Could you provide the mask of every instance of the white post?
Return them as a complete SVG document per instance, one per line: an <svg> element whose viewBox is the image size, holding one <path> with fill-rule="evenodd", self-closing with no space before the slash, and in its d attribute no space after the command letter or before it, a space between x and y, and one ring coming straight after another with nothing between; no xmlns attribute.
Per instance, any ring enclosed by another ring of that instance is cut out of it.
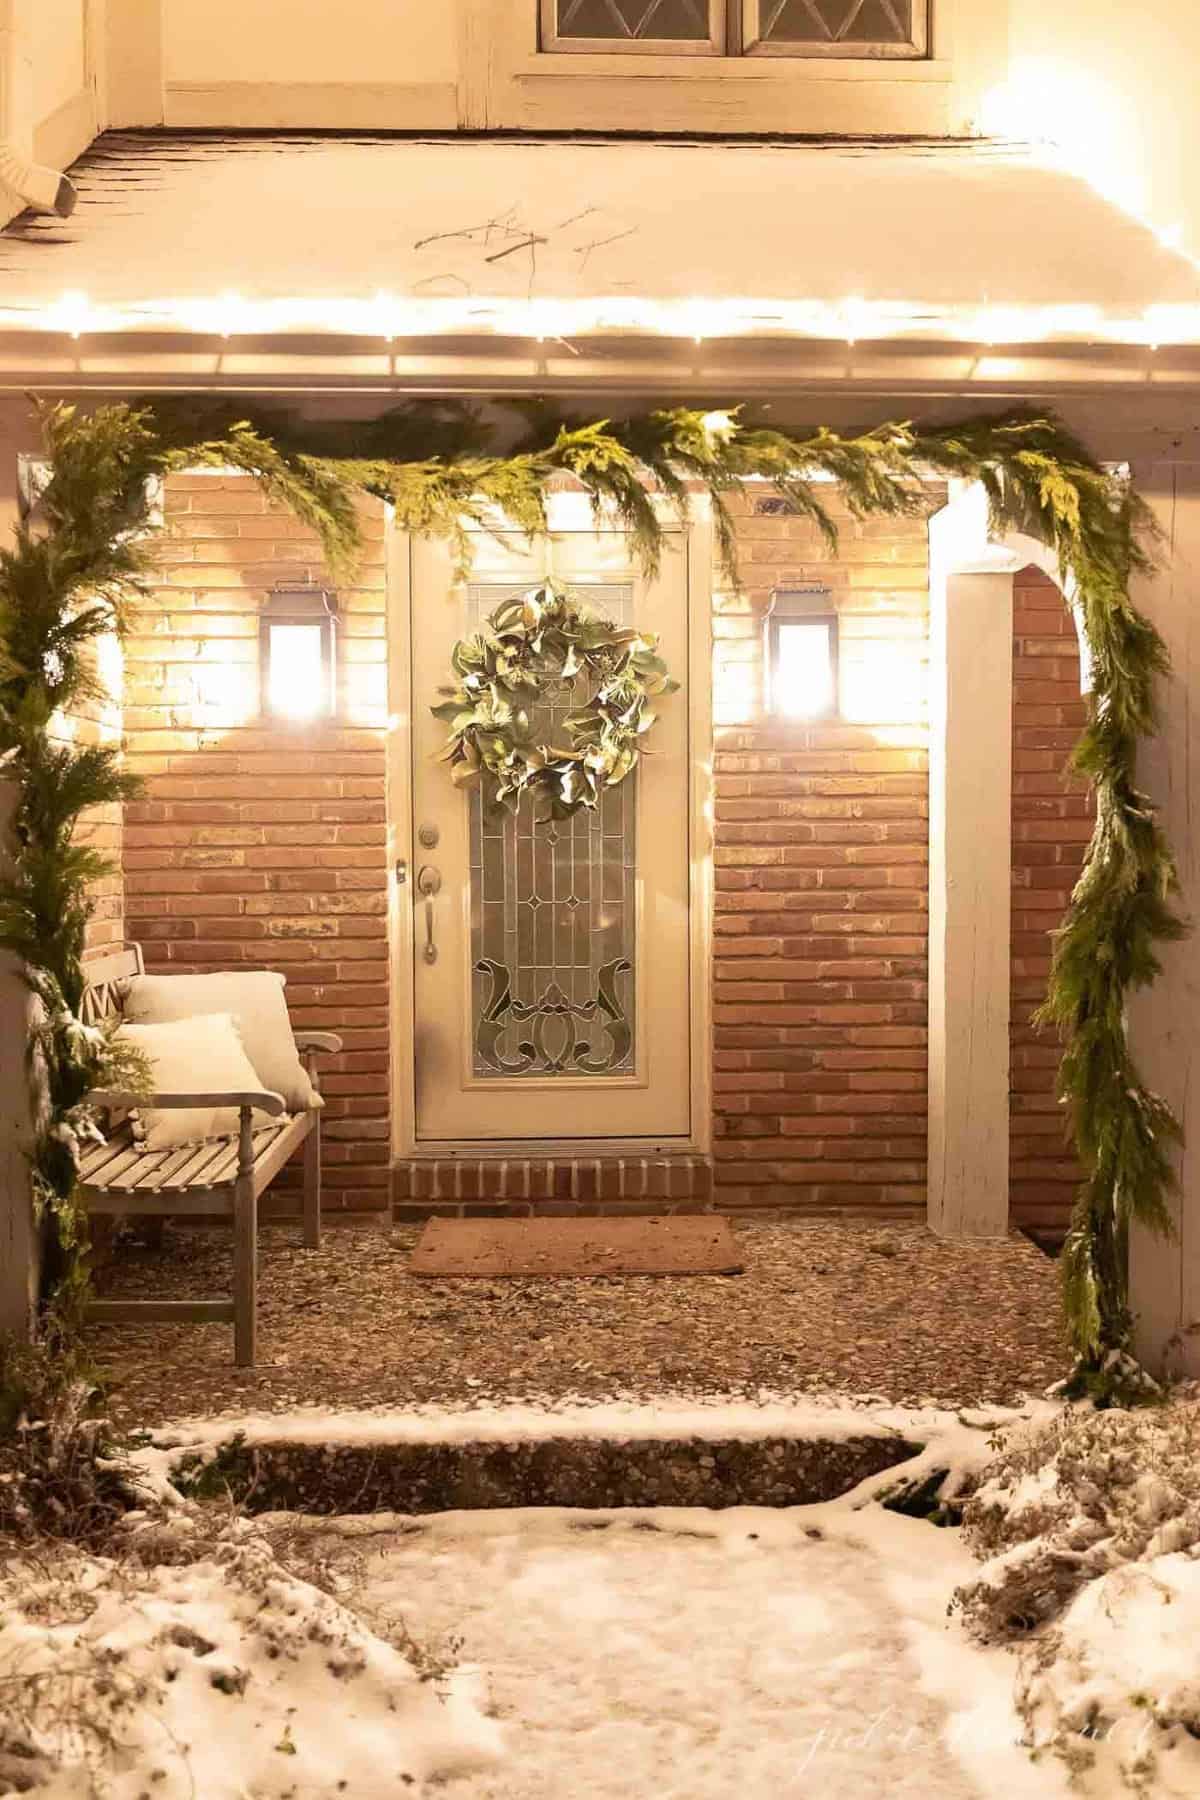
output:
<svg viewBox="0 0 1200 1800"><path fill-rule="evenodd" d="M32 1134L31 1090L25 1057L32 1000L11 957L0 957L0 1330L26 1338L32 1332L39 1274L39 1241L33 1218L28 1157ZM7 542L18 515L17 464L19 450L32 448L25 402L10 403L0 418L0 541ZM11 782L0 783L0 867L6 866L10 841L9 829L14 797Z"/></svg>
<svg viewBox="0 0 1200 1800"><path fill-rule="evenodd" d="M1009 1216L1009 1052L1010 974L1013 556L987 543L985 518L974 490L965 490L930 522L930 926L928 1222L935 1232L958 1239L1004 1236Z"/></svg>
<svg viewBox="0 0 1200 1800"><path fill-rule="evenodd" d="M0 135L11 143L21 157L29 159L33 151L33 76L29 0L0 0Z"/></svg>
<svg viewBox="0 0 1200 1800"><path fill-rule="evenodd" d="M1162 728L1139 758L1139 781L1155 801L1179 864L1183 910L1193 921L1193 935L1161 951L1163 974L1151 989L1136 997L1130 1007L1131 1049L1147 1084L1165 1097L1182 1123L1187 1141L1178 1162L1180 1189L1174 1204L1176 1236L1168 1241L1135 1229L1131 1249L1131 1293L1138 1353L1151 1369L1172 1368L1194 1376L1200 1374L1200 934L1200 730L1200 463L1149 463L1133 468L1138 489L1152 505L1165 534L1159 575L1138 583L1134 597L1162 633L1172 657L1173 671L1161 694Z"/></svg>
<svg viewBox="0 0 1200 1800"><path fill-rule="evenodd" d="M161 125L165 116L164 79L164 0L107 0L103 62L105 81L102 109L104 122L114 127Z"/></svg>

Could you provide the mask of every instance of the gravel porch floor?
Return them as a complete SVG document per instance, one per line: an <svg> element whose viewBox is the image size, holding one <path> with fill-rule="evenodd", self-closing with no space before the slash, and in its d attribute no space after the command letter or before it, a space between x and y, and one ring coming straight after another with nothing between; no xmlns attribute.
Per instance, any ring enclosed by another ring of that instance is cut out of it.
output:
<svg viewBox="0 0 1200 1800"><path fill-rule="evenodd" d="M319 1253L301 1249L297 1225L265 1225L260 1238L260 1364L243 1372L232 1364L232 1328L224 1325L93 1326L88 1338L118 1422L136 1426L227 1410L282 1410L298 1405L401 1407L410 1403L630 1395L829 1391L878 1394L896 1402L1005 1402L1040 1390L1066 1369L1055 1264L1021 1236L971 1246L938 1240L917 1223L887 1227L852 1220L748 1221L736 1227L747 1270L738 1276L437 1281L410 1277L406 1263L420 1226L330 1225ZM161 1251L123 1243L96 1283L106 1297L198 1298L230 1291L229 1229L168 1227Z"/></svg>

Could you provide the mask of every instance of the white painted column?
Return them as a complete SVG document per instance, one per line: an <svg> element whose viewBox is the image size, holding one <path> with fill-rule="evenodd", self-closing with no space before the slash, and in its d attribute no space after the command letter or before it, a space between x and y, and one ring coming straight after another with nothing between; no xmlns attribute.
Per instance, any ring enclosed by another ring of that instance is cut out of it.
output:
<svg viewBox="0 0 1200 1800"><path fill-rule="evenodd" d="M32 1133L32 1108L26 1054L31 998L11 958L0 956L0 1330L26 1337L32 1329L39 1271L39 1242L33 1219L28 1159ZM19 450L32 448L35 441L26 401L9 401L0 413L0 541L7 543L17 518L17 458ZM13 802L12 783L0 781L0 867L6 862L9 848L9 824Z"/></svg>
<svg viewBox="0 0 1200 1800"><path fill-rule="evenodd" d="M1148 463L1133 466L1138 489L1154 508L1165 535L1160 573L1138 583L1133 596L1165 637L1174 670L1161 692L1162 729L1139 758L1139 781L1159 806L1160 817L1177 856L1182 887L1182 910L1193 920L1193 935L1161 951L1163 973L1157 984L1133 1000L1129 1015L1132 1052L1148 1085L1163 1095L1183 1124L1186 1142L1178 1162L1180 1189L1174 1207L1178 1235L1168 1241L1135 1229L1131 1246L1131 1293L1139 1354L1153 1370L1169 1367L1200 1375L1200 938L1195 929L1200 916L1200 463Z"/></svg>
<svg viewBox="0 0 1200 1800"><path fill-rule="evenodd" d="M1006 1235L1009 1219L1009 1138L1013 593L1015 574L1036 565L1062 586L1056 558L1044 543L1015 532L991 541L986 493L978 484L952 483L949 504L930 521L930 927L928 1223L941 1236L984 1238Z"/></svg>
<svg viewBox="0 0 1200 1800"><path fill-rule="evenodd" d="M20 156L29 158L33 150L33 76L29 0L0 0L0 136L10 141Z"/></svg>
<svg viewBox="0 0 1200 1800"><path fill-rule="evenodd" d="M164 81L164 43L165 39L164 0L107 0L104 20L102 122L116 128L161 125L165 116Z"/></svg>
<svg viewBox="0 0 1200 1800"><path fill-rule="evenodd" d="M965 495L931 521L930 623L930 928L928 1221L934 1232L955 1238L988 1238L1006 1234L1009 1208L1009 1083L1013 563L1003 550L992 556L986 542L974 549L986 566L963 569L972 552L963 532Z"/></svg>

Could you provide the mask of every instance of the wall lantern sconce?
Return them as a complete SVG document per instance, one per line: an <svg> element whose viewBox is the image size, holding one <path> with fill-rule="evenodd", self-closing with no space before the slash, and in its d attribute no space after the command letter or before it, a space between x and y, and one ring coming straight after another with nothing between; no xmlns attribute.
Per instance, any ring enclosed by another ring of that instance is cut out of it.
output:
<svg viewBox="0 0 1200 1800"><path fill-rule="evenodd" d="M838 623L829 590L824 589L784 590L773 595L764 624L764 682L766 711L778 717L800 721L829 719L838 713Z"/></svg>
<svg viewBox="0 0 1200 1800"><path fill-rule="evenodd" d="M273 591L260 615L260 702L263 715L295 722L309 722L331 717L336 709L336 595L331 591L309 587Z"/></svg>

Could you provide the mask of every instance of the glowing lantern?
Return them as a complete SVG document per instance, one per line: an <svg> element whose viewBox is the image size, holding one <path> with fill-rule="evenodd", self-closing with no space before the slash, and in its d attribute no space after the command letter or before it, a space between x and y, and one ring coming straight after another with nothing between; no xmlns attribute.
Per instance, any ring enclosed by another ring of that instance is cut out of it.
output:
<svg viewBox="0 0 1200 1800"><path fill-rule="evenodd" d="M766 618L764 652L766 708L777 716L799 720L830 718L838 709L837 621L827 589L776 593Z"/></svg>
<svg viewBox="0 0 1200 1800"><path fill-rule="evenodd" d="M266 715L297 722L313 721L332 716L336 709L336 597L331 592L313 587L273 591L260 617L260 671L261 711Z"/></svg>

